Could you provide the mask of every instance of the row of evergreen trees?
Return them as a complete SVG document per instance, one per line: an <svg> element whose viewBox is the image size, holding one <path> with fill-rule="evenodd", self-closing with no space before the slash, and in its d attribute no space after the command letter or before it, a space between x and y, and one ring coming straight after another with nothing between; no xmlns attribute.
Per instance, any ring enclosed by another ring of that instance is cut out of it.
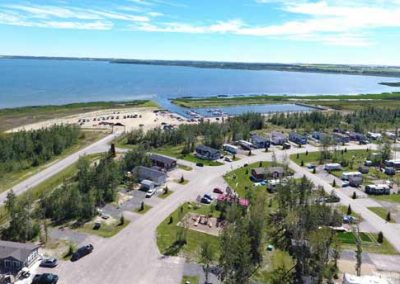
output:
<svg viewBox="0 0 400 284"><path fill-rule="evenodd" d="M260 114L256 113L247 113L239 116L225 119L221 123L213 122L203 121L198 124L190 125L183 124L178 127L179 128L162 130L161 128L150 130L145 133L141 130L134 130L126 135L127 143L132 145L141 144L145 146L145 148L157 148L168 145L173 146L184 144L186 151L190 152L199 137L201 137L204 144L214 148L221 148L225 141L244 139L248 139L252 130L261 129L264 127L265 118Z"/></svg>
<svg viewBox="0 0 400 284"><path fill-rule="evenodd" d="M31 131L25 131L9 134L4 134L0 135L0 175L5 173L37 166L49 160L53 157L59 155L66 149L77 143L81 133L79 127L75 126L58 125L58 126Z"/></svg>
<svg viewBox="0 0 400 284"><path fill-rule="evenodd" d="M375 131L384 128L391 129L400 123L400 109L390 109L374 107L369 107L354 111L350 114L342 114L338 112L330 113L329 114L320 112L319 111L306 113L275 114L270 117L269 122L290 129L303 129L307 131L322 130L333 128L342 128L358 132L365 133L368 131Z"/></svg>

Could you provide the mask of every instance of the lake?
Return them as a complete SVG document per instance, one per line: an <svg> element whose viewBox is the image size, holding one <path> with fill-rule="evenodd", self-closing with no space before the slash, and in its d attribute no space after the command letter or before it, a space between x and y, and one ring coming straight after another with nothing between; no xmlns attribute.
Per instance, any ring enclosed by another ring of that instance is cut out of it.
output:
<svg viewBox="0 0 400 284"><path fill-rule="evenodd" d="M53 60L18 59L0 59L0 108L34 105L61 104L76 102L129 100L149 98L159 102L162 106L169 107L168 99L185 96L199 97L225 95L279 94L299 95L350 94L392 92L400 89L377 84L381 82L397 82L397 78L331 74L270 71L231 70L221 69L206 69L186 67L144 65L122 64L113 64L103 61ZM282 105L280 109L274 109L274 111L287 111L286 107L295 112L297 106L293 109L293 105Z"/></svg>

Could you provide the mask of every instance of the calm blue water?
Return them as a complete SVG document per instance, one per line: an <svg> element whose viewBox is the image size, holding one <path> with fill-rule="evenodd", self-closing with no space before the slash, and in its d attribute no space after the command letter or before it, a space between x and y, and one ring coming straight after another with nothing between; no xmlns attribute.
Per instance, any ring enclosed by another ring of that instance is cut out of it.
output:
<svg viewBox="0 0 400 284"><path fill-rule="evenodd" d="M0 108L32 105L55 104L62 104L76 102L116 100L128 100L146 98L151 98L168 107L168 98L187 96L199 97L221 95L278 94L303 95L308 94L349 94L391 92L399 89L377 84L383 81L399 81L395 78L391 78L345 75L330 74L235 70L207 69L181 67L120 64L111 64L107 62L91 61L71 61L15 59L0 59Z"/></svg>

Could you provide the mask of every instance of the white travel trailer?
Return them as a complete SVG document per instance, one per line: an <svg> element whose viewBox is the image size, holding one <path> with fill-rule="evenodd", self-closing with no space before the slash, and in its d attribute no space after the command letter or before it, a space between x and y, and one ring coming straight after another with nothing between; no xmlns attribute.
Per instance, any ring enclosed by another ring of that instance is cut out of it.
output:
<svg viewBox="0 0 400 284"><path fill-rule="evenodd" d="M362 177L362 173L361 173L358 171L354 172L343 172L341 179L344 180L348 181L351 178L358 177Z"/></svg>
<svg viewBox="0 0 400 284"><path fill-rule="evenodd" d="M327 163L329 164L325 164L324 169L327 171L341 170L342 168L342 166L338 163Z"/></svg>
<svg viewBox="0 0 400 284"><path fill-rule="evenodd" d="M223 150L228 152L232 154L237 154L238 150L238 147L235 146L230 144L224 144L223 146Z"/></svg>

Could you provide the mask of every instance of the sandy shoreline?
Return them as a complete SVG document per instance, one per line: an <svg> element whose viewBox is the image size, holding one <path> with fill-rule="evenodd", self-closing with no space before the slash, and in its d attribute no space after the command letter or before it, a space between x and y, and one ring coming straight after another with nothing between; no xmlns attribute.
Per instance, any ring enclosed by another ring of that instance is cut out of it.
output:
<svg viewBox="0 0 400 284"><path fill-rule="evenodd" d="M6 132L16 132L24 130L28 131L33 130L50 127L54 125L68 125L72 124L79 125L84 129L111 129L113 126L124 129L124 131L141 128L144 130L152 129L156 127L172 126L176 126L183 123L190 123L187 119L175 113L158 109L159 108L151 108L135 107L137 108L110 109L100 110L87 113L82 113L44 121L26 125L9 130Z"/></svg>

